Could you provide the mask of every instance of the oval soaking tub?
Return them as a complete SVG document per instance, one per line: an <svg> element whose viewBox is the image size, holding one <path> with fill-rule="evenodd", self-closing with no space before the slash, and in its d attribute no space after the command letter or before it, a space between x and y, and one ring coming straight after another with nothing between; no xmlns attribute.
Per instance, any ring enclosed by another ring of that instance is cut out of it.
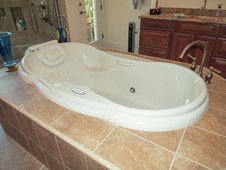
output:
<svg viewBox="0 0 226 170"><path fill-rule="evenodd" d="M208 93L206 85L202 79L195 73L184 67L173 64L161 62L155 62L134 57L129 55L111 52L103 52L89 45L77 43L65 43L59 44L54 41L34 46L28 48L21 62L19 72L23 80L28 83L35 85L41 92L45 96L52 101L73 111L103 119L124 127L138 130L151 131L165 131L172 130L188 126L200 119L205 112L208 104Z"/></svg>

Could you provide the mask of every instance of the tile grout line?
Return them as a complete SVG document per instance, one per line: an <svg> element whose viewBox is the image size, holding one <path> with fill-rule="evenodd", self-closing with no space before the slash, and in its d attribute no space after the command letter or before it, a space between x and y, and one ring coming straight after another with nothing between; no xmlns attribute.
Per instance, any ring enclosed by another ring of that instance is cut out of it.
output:
<svg viewBox="0 0 226 170"><path fill-rule="evenodd" d="M226 136L224 135L222 135L220 134L209 130L198 126L196 125L191 125L194 127L202 130L213 134L219 136L220 136L224 138L226 138Z"/></svg>
<svg viewBox="0 0 226 170"><path fill-rule="evenodd" d="M176 151L173 157L172 161L170 165L169 170L171 170L174 163L177 155L178 155L178 152L183 140L188 127L187 126L184 130L184 131L182 135L179 143Z"/></svg>
<svg viewBox="0 0 226 170"><path fill-rule="evenodd" d="M42 170L44 167L44 165L43 165L37 170Z"/></svg>
<svg viewBox="0 0 226 170"><path fill-rule="evenodd" d="M99 143L93 151L94 153L105 141L113 132L118 126L115 126L103 140Z"/></svg>
<svg viewBox="0 0 226 170"><path fill-rule="evenodd" d="M138 138L143 140L154 145L159 147L173 154L175 153L175 152L168 149L154 142L147 139L136 134L125 129L120 128L122 129L120 130L123 130L129 133L134 136L138 137Z"/></svg>
<svg viewBox="0 0 226 170"><path fill-rule="evenodd" d="M16 106L21 109L20 106L24 105L22 104L27 104L28 103L32 100L39 97L39 96L43 96L39 93L38 95L31 98L22 103Z"/></svg>
<svg viewBox="0 0 226 170"><path fill-rule="evenodd" d="M208 91L211 91L216 93L223 94L225 95L226 93L217 91L216 90L208 89Z"/></svg>
<svg viewBox="0 0 226 170"><path fill-rule="evenodd" d="M48 126L51 126L65 115L67 115L65 114L72 112L69 110L67 111L60 116L56 119L51 122Z"/></svg>
<svg viewBox="0 0 226 170"><path fill-rule="evenodd" d="M217 111L224 112L226 112L225 110L223 110L209 106L208 107L208 108L213 109Z"/></svg>
<svg viewBox="0 0 226 170"><path fill-rule="evenodd" d="M193 160L189 158L182 155L178 154L178 156L190 161L204 167L210 170L214 170L213 169L207 166Z"/></svg>
<svg viewBox="0 0 226 170"><path fill-rule="evenodd" d="M47 159L45 152L44 154L45 151L43 147L41 142L40 141L39 137L34 124L33 120L31 120L32 125L34 129L36 136L38 140L39 144L38 147L40 145L41 150L42 149L45 159L46 162L49 169L50 166ZM40 126L40 125L39 124L39 126ZM35 142L34 141L34 143L35 143Z"/></svg>
<svg viewBox="0 0 226 170"><path fill-rule="evenodd" d="M87 156L84 154L86 165L86 170L90 169L88 167L88 165Z"/></svg>
<svg viewBox="0 0 226 170"><path fill-rule="evenodd" d="M57 145L57 149L58 149L60 155L61 161L64 167L65 167L65 163L64 163L63 159L59 146L58 142L56 138L56 135L54 133L54 138Z"/></svg>

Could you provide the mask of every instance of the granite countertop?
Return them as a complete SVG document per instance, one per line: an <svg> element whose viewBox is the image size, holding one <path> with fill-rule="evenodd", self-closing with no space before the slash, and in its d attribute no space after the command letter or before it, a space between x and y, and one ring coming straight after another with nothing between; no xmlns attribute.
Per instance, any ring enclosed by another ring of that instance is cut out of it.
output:
<svg viewBox="0 0 226 170"><path fill-rule="evenodd" d="M159 169L163 170L184 169L200 169L204 170L219 169L225 169L226 167L226 92L226 81L222 78L214 74L212 82L208 87L210 98L208 109L203 118L196 123L188 127L168 132L146 132L127 129L103 120L70 111L48 100L35 88L21 81L17 72L7 73L0 69L0 99L2 107L5 102L35 122L69 143L83 153L91 157L109 169L128 169L132 170L143 169ZM157 61L163 61L172 62L174 61L165 60L152 57L147 58ZM139 57L146 58L145 56L139 55L135 55ZM152 16L156 18L161 16Z"/></svg>
<svg viewBox="0 0 226 170"><path fill-rule="evenodd" d="M191 22L212 23L222 24L226 24L226 17L217 17L203 16L199 16L187 15L186 14L184 18L177 18L173 15L175 14L170 14L166 13L165 15L165 13L158 15L151 15L149 13L139 16L139 18L157 19L165 20L182 21Z"/></svg>

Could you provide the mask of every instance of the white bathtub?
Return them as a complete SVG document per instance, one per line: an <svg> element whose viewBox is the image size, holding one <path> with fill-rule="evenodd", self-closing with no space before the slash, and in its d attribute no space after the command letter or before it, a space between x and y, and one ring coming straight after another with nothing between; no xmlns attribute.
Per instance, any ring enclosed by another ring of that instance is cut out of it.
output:
<svg viewBox="0 0 226 170"><path fill-rule="evenodd" d="M189 125L200 119L205 112L208 104L208 94L206 85L200 77L195 73L183 67L173 64L143 60L128 55L112 52L108 53L95 49L89 45L77 43L66 43L58 44L52 41L41 45L30 47L22 60L19 72L24 81L34 85L40 90L42 94L52 101L64 107L83 114L100 118L124 127L138 130L151 131L166 131L181 128Z"/></svg>

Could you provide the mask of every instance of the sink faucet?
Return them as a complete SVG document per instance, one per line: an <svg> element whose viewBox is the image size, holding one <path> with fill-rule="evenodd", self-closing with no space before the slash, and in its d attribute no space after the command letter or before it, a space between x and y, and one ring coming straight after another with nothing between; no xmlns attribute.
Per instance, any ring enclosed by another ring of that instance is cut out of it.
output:
<svg viewBox="0 0 226 170"><path fill-rule="evenodd" d="M198 46L202 47L203 53L203 54L200 66L198 73L199 76L200 74L201 78L203 74L203 70L204 62L206 57L208 46L205 42L199 40L195 40L197 41L194 41L187 45L183 50L179 57L179 59L183 59L189 50L194 46Z"/></svg>

